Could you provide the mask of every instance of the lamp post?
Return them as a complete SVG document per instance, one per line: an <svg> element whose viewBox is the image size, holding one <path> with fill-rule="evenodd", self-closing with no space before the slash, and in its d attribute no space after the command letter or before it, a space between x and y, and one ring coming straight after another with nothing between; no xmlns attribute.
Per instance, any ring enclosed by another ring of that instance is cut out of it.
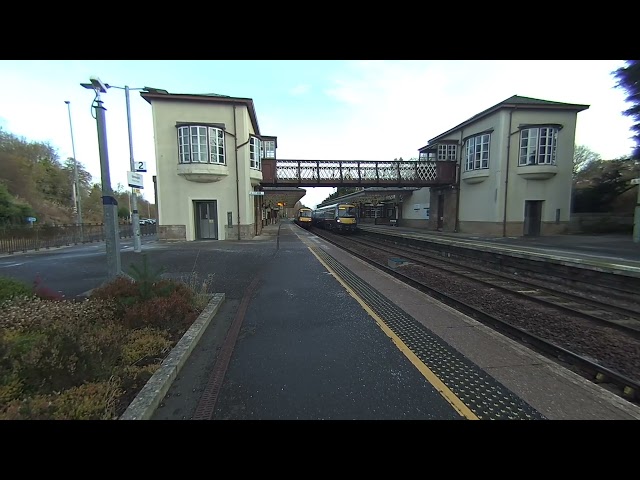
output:
<svg viewBox="0 0 640 480"><path fill-rule="evenodd" d="M72 150L74 162L74 175L73 196L74 208L76 215L76 224L79 228L80 241L83 243L83 225L81 205L81 197L79 185L79 179L78 175L77 162L73 132L70 108L70 101L64 101L68 108L69 123L71 136Z"/></svg>
<svg viewBox="0 0 640 480"><path fill-rule="evenodd" d="M126 85L122 87L107 84L106 88L114 88L121 89L125 91L126 108L128 129L130 160L130 171L135 173L135 164L133 150L130 106L130 90L146 90L146 87L142 88L131 88ZM132 213L131 217L132 221L134 238L134 252L141 252L141 237L138 208L137 197L134 186L131 189L131 205Z"/></svg>
<svg viewBox="0 0 640 480"><path fill-rule="evenodd" d="M117 222L117 202L113 195L110 180L109 165L106 132L105 108L100 98L100 93L106 93L108 87L98 77L90 77L90 83L80 84L85 88L94 90L96 95L93 106L96 113L96 118L101 169L102 192L102 196L105 230L105 240L107 259L108 278L112 279L121 274L121 262L120 253L119 230Z"/></svg>

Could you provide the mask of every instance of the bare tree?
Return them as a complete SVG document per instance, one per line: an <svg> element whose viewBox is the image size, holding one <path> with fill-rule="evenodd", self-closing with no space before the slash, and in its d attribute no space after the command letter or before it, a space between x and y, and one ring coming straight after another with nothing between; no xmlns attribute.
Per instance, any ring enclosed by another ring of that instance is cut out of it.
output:
<svg viewBox="0 0 640 480"><path fill-rule="evenodd" d="M573 171L574 179L577 173L583 169L589 164L594 161L599 161L602 159L600 154L596 153L588 147L583 145L576 145L574 149L573 167Z"/></svg>

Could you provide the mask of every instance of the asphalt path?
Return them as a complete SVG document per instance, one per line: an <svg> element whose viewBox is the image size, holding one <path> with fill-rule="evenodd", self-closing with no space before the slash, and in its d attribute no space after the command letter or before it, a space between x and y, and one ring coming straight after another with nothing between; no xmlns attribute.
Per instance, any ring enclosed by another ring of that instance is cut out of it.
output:
<svg viewBox="0 0 640 480"><path fill-rule="evenodd" d="M243 283L233 282L244 291L252 279L258 278L256 290L252 293L212 417L217 420L298 420L401 419L463 419L426 379L378 326L375 321L313 255L288 227L282 227L278 242L258 242L245 246L244 260L236 263L235 275L245 277ZM226 301L174 382L153 418L161 420L188 420L194 415L224 338L241 299L237 297ZM237 271L247 264L253 265L253 270ZM217 261L233 253L225 252Z"/></svg>
<svg viewBox="0 0 640 480"><path fill-rule="evenodd" d="M18 253L0 256L0 276L8 277L31 284L39 277L44 286L60 293L67 298L75 298L104 283L107 279L106 251L104 242L92 243ZM123 270L141 254L133 252L133 239L121 240L121 259ZM142 244L143 252L148 251L156 246L157 236L143 237Z"/></svg>

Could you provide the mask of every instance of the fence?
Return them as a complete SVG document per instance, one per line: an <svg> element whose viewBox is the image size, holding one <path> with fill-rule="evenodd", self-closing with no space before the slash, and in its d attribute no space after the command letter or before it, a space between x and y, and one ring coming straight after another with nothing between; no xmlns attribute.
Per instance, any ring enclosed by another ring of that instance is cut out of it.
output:
<svg viewBox="0 0 640 480"><path fill-rule="evenodd" d="M7 253L23 252L78 244L105 241L105 233L104 224L87 224L77 225L50 225L28 226L0 226L0 254ZM133 224L121 224L119 228L119 238L133 238ZM140 226L141 236L157 234L157 224L145 224Z"/></svg>

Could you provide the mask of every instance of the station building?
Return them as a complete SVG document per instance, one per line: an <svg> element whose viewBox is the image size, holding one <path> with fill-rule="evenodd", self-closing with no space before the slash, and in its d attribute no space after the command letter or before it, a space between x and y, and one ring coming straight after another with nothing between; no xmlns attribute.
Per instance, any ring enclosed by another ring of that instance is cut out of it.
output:
<svg viewBox="0 0 640 480"><path fill-rule="evenodd" d="M516 96L512 96L432 138L418 150L418 160L455 163L455 180L436 187L368 187L338 199L357 204L361 223L382 223L435 230L494 236L547 235L567 232L570 220L572 177L577 114L589 106ZM157 171L156 186L159 238L167 240L228 239L247 239L260 234L262 227L270 222L283 207L295 205L306 193L303 188L260 186L263 179L262 160L276 160L277 137L261 133L253 99L212 94L171 94L164 90L149 89L140 94L152 107Z"/></svg>

